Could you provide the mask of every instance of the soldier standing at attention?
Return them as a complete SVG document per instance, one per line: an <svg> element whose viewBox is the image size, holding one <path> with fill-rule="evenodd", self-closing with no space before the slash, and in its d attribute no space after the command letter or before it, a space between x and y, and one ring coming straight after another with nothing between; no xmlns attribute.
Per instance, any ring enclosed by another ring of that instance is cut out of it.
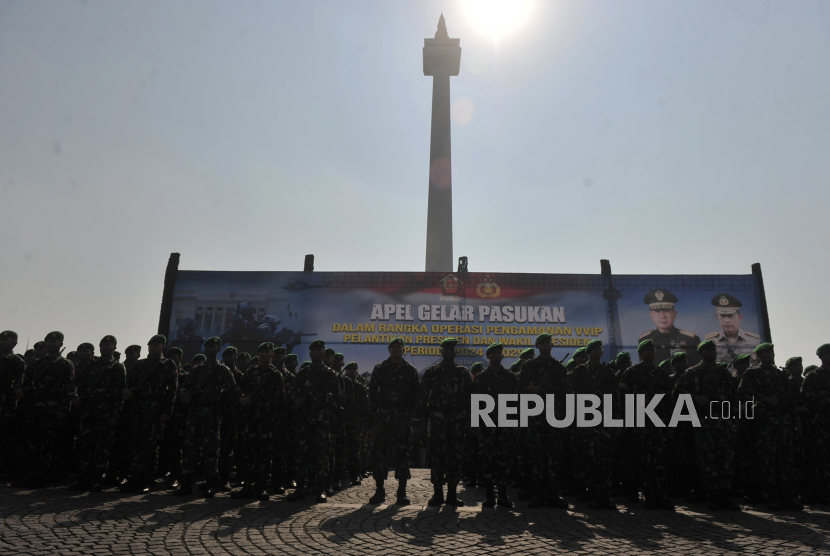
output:
<svg viewBox="0 0 830 556"><path fill-rule="evenodd" d="M572 428L578 433L575 437L579 459L577 465L582 465L586 471L584 477L591 499L590 505L594 509L604 509L617 510L616 506L610 498L611 480L615 440L615 429L603 426L585 428ZM613 408L619 408L617 384L613 371L601 362L603 352L602 341L597 339L589 342L585 347L585 353L588 357L588 362L575 368L570 374L570 392L576 394L592 394L598 396L605 403L605 394L612 395Z"/></svg>
<svg viewBox="0 0 830 556"><path fill-rule="evenodd" d="M830 486L830 343L819 346L816 353L823 364L805 375L800 396L800 401L809 411L809 421L811 425L808 431L809 435L806 441L810 443L813 449L815 475L810 490L810 502L819 503L827 503L830 498L828 490Z"/></svg>
<svg viewBox="0 0 830 556"><path fill-rule="evenodd" d="M365 450L365 429L369 412L369 397L368 390L358 373L358 363L351 362L344 367L344 372L348 378L352 380L354 387L354 397L352 410L348 417L347 426L348 445L349 449L347 456L347 466L351 486L362 484L362 476L363 472L362 455Z"/></svg>
<svg viewBox="0 0 830 556"><path fill-rule="evenodd" d="M125 407L122 407L122 417L118 422L114 429L114 437L107 470L104 485L109 486L119 485L121 481L125 480L129 472L129 462L128 460L130 453L129 441L126 433L126 414L124 413ZM141 347L137 345L131 345L126 348L124 353L125 359L123 363L128 380L136 364L140 357Z"/></svg>
<svg viewBox="0 0 830 556"><path fill-rule="evenodd" d="M511 468L515 466L516 438L515 430L511 429L485 426L474 430L480 439L483 473L485 481L485 500L481 507L494 507L497 502L500 507L510 508L514 506L508 496L507 491ZM518 380L515 374L505 369L501 363L503 359L503 346L500 342L489 345L485 353L490 363L486 370L476 374L473 383L473 393L489 395L496 401L500 394L518 394ZM496 498L496 490L498 494L498 502Z"/></svg>
<svg viewBox="0 0 830 556"><path fill-rule="evenodd" d="M674 505L667 499L667 453L669 438L668 429L664 427L656 427L650 419L645 419L644 426L634 427L633 441L634 446L632 451L637 461L633 467L640 475L635 475L635 489L644 482L645 510L674 510ZM665 424L670 420L672 408L669 397L673 386L666 370L654 366L656 351L652 340L645 340L637 347L641 362L625 370L620 378L619 387L621 394L644 394L647 407L656 395L664 396L653 410Z"/></svg>
<svg viewBox="0 0 830 556"><path fill-rule="evenodd" d="M531 484L523 485L536 493L528 506L532 507L541 507L545 505L562 509L568 509L568 503L559 496L559 492L563 485L562 471L564 466L566 430L555 428L548 425L544 413L529 419L525 441L529 458ZM537 357L525 363L519 376L518 387L519 393L540 395L544 400L547 394L555 395L555 413L558 419L564 418L565 408L565 395L569 388L567 370L559 361L551 356L552 338L551 334L543 333L536 338L535 346L539 353Z"/></svg>
<svg viewBox="0 0 830 556"><path fill-rule="evenodd" d="M271 459L272 463L270 485L273 490L274 494L281 495L285 493L286 486L293 477L295 451L292 442L291 428L292 424L294 392L294 375L285 368L286 347L274 347L271 363L281 375L284 387L284 400L280 402L273 417L274 427L274 432L271 446L272 450Z"/></svg>
<svg viewBox="0 0 830 556"><path fill-rule="evenodd" d="M776 511L786 509L798 511L803 510L803 505L792 496L794 477L794 444L796 400L792 396L787 373L777 368L774 363L774 346L770 343L761 343L753 351L761 361L760 365L752 367L745 372L738 388L738 398L743 402L754 402L755 413L753 419L756 429L756 448L758 485L770 501L772 509Z"/></svg>
<svg viewBox="0 0 830 556"><path fill-rule="evenodd" d="M656 352L655 361L662 361L670 358L675 351L684 351L692 365L700 361L695 349L701 341L695 333L679 329L674 326L677 315L675 305L678 301L677 297L668 290L650 290L644 297L644 301L649 307L649 314L657 328L641 335L639 341L650 339L654 341Z"/></svg>
<svg viewBox="0 0 830 556"><path fill-rule="evenodd" d="M446 338L440 344L442 357L442 361L427 368L423 376L422 385L429 415L428 423L431 472L431 479L434 489L434 494L428 502L429 506L438 506L444 503L456 506L463 506L464 502L457 498L456 489L459 480L464 437L469 427L469 408L472 383L469 371L463 366L455 364L457 338ZM447 483L447 495L445 500L443 492L443 484Z"/></svg>
<svg viewBox="0 0 830 556"><path fill-rule="evenodd" d="M324 340L316 340L309 345L310 364L300 369L296 376L297 397L294 404L300 429L298 433L300 454L303 466L309 475L309 483L317 494L317 501L321 503L327 501L326 491L330 480L329 453L332 442L331 429L333 418L341 403L340 381L332 369L324 365L325 345ZM302 500L306 495L305 486L298 482L297 489L287 497L289 501Z"/></svg>
<svg viewBox="0 0 830 556"><path fill-rule="evenodd" d="M76 381L77 392L73 399L72 403L79 412L80 433L78 439L77 451L79 458L79 480L69 486L67 490L89 490L96 492L101 490L103 477L106 471L114 438L114 429L119 419L123 402L121 391L126 387L126 371L121 363L115 360L113 355L117 344L115 336L107 335L99 342L100 356L93 360L94 348L91 344L81 344L78 348L79 359L89 364L80 365L76 371Z"/></svg>
<svg viewBox="0 0 830 556"><path fill-rule="evenodd" d="M701 426L694 429L696 456L703 485L707 491L709 510L723 509L740 512L740 507L731 500L729 496L734 468L734 457L731 419L700 419ZM718 368L716 364L717 350L713 341L707 340L700 344L697 349L702 361L686 370L677 380L675 388L675 395L686 394L690 395L697 409L697 415L708 416L710 411L710 402L720 410L720 404L726 402L730 403L736 400L734 382L729 372Z"/></svg>
<svg viewBox="0 0 830 556"><path fill-rule="evenodd" d="M128 375L130 374L138 361L139 361L141 353L141 346L137 345L131 345L126 348L125 353L125 358L124 365Z"/></svg>
<svg viewBox="0 0 830 556"><path fill-rule="evenodd" d="M239 449L238 468L244 482L243 488L231 494L231 498L238 499L254 496L261 501L269 500L267 489L271 465L274 433L280 408L285 402L285 391L283 375L271 362L274 350L273 342L264 342L257 348L257 361L247 369L238 400L239 406Z"/></svg>
<svg viewBox="0 0 830 556"><path fill-rule="evenodd" d="M340 380L341 394L341 407L339 413L339 420L335 445L334 473L332 483L336 491L345 488L344 482L347 478L347 460L348 444L346 427L352 408L354 400L354 386L351 380L341 372L345 363L345 356L340 353L335 353L332 368Z"/></svg>
<svg viewBox="0 0 830 556"><path fill-rule="evenodd" d="M389 358L374 367L369 383L369 422L374 428L374 439L371 464L373 476L376 483L376 491L369 500L369 504L382 504L385 499L385 484L390 466L394 467L398 486L396 504L407 506L410 502L406 495L406 484L411 477L409 465L409 452L411 441L410 419L419 399L420 389L417 370L408 362L403 359L404 343L402 338L395 336L388 345Z"/></svg>
<svg viewBox="0 0 830 556"><path fill-rule="evenodd" d="M166 336L159 334L152 337L148 343L148 357L137 362L132 372L127 374L127 387L121 392L125 403L123 414L125 421L125 432L130 452L129 463L129 479L120 488L121 492L130 493L144 493L152 488L158 463L158 451L165 425L171 416L176 396L178 372L175 362L164 357L166 349Z"/></svg>
<svg viewBox="0 0 830 556"><path fill-rule="evenodd" d="M160 467L162 476L168 474L167 489L175 489L178 485L178 481L181 475L183 438L186 412L186 408L177 395L171 417L165 427L162 445L160 449ZM178 372L178 384L186 382L188 372L182 368L181 362L184 354L181 347L171 347L165 352L165 357L173 361L176 365Z"/></svg>
<svg viewBox="0 0 830 556"><path fill-rule="evenodd" d="M228 395L220 406L220 445L218 470L217 490L228 493L231 489L229 482L236 454L238 415L239 404L235 395ZM222 362L231 372L237 389L242 386L243 374L238 367L238 349L231 345L222 351Z"/></svg>
<svg viewBox="0 0 830 556"><path fill-rule="evenodd" d="M17 478L22 468L21 461L23 456L21 431L17 417L17 399L13 391L21 385L26 366L24 359L13 352L18 340L18 336L16 332L9 330L0 332L0 410L3 426L0 430L0 471L5 475L10 475L13 480Z"/></svg>
<svg viewBox="0 0 830 556"><path fill-rule="evenodd" d="M472 429L468 431L465 440L465 448L463 468L464 488L475 488L482 480L482 473L480 447L480 435L474 433ZM484 368L483 363L479 362L475 362L470 369L471 379L475 381L476 376L482 372Z"/></svg>
<svg viewBox="0 0 830 556"><path fill-rule="evenodd" d="M184 439L182 475L179 488L173 494L178 497L192 494L192 479L200 460L204 462L204 474L206 481L205 497L212 498L218 489L218 464L220 444L221 409L230 404L230 399L235 398L236 388L232 372L216 358L222 343L220 337L212 337L205 341L204 347L206 359L205 363L193 370L181 390L179 395L183 404L188 406Z"/></svg>
<svg viewBox="0 0 830 556"><path fill-rule="evenodd" d="M524 363L533 359L535 355L535 352L533 348L527 348L521 352L517 361L513 363L509 369L513 373L518 375Z"/></svg>
<svg viewBox="0 0 830 556"><path fill-rule="evenodd" d="M28 444L25 454L25 463L28 476L26 480L13 483L12 486L27 486L31 488L40 488L59 477L59 471L56 467L60 456L59 449L61 445L59 435L64 429L64 424L69 411L71 397L74 390L74 368L71 362L61 356L64 336L61 332L55 331L48 334L44 341L46 354L37 360L24 376L21 386L15 389L15 393L23 410L25 417L25 434Z"/></svg>

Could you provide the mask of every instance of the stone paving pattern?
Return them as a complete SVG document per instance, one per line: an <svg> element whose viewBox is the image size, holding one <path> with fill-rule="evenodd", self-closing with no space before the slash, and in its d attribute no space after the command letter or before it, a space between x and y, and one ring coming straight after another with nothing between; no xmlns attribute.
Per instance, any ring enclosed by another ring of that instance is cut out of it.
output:
<svg viewBox="0 0 830 556"><path fill-rule="evenodd" d="M341 555L476 554L623 553L716 554L738 552L763 555L813 553L830 553L830 506L815 506L801 512L769 513L764 506L744 506L747 512L708 512L704 505L679 506L676 513L645 511L641 505L630 507L617 497L620 512L592 510L570 498L571 510L531 509L521 502L513 509L482 509L483 489L461 490L461 496L468 506L457 508L425 506L431 492L427 470L413 470L410 493L413 504L407 507L365 504L373 492L373 480L337 493L325 504L316 504L311 500L289 503L280 496L266 502L231 499L224 493L209 501L195 496L182 499L170 496L169 491L159 490L143 495L124 496L113 489L99 493L70 493L58 487L33 491L0 486L0 554L53 555L209 555L324 554ZM394 502L395 481L387 481L387 503Z"/></svg>

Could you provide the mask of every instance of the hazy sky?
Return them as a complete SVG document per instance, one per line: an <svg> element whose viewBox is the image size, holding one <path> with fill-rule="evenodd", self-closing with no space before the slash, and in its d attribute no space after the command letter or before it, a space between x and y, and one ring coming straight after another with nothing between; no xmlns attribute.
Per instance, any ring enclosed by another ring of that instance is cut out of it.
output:
<svg viewBox="0 0 830 556"><path fill-rule="evenodd" d="M69 348L115 333L121 346L145 342L156 329L168 254L181 252L183 270L301 270L304 254L315 253L317 270L423 271L427 201L431 81L421 73L423 39L434 35L439 14L444 13L450 36L462 39L462 74L452 79L455 256L468 255L471 271L599 273L599 259L608 257L616 274L748 274L754 261L762 264L778 363L796 353L812 363L816 346L830 340L827 317L828 177L830 173L830 3L825 1L679 2L536 1L523 24L497 40L480 27L465 3L432 1L153 2L1 0L0 13L0 329L12 328L33 342L54 328L65 331Z"/></svg>

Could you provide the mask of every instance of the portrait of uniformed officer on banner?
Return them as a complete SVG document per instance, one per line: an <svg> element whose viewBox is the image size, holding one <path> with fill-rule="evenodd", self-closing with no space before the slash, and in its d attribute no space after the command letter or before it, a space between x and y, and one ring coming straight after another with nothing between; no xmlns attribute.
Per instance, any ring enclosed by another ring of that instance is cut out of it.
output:
<svg viewBox="0 0 830 556"><path fill-rule="evenodd" d="M693 332L677 328L674 324L677 317L677 312L675 308L678 298L668 290L662 289L656 289L648 292L644 297L644 301L649 307L649 314L657 328L641 335L638 341L653 340L656 351L656 361L661 362L671 357L674 353L685 352L690 365L694 365L701 361L696 349L701 342L700 338Z"/></svg>
<svg viewBox="0 0 830 556"><path fill-rule="evenodd" d="M711 340L717 345L718 361L730 363L738 355L749 354L754 364L757 360L757 356L753 352L754 348L762 342L758 334L744 330L740 327L744 317L741 313L742 302L735 297L727 293L719 293L713 297L711 302L716 308L716 318L722 329L705 335L705 340Z"/></svg>

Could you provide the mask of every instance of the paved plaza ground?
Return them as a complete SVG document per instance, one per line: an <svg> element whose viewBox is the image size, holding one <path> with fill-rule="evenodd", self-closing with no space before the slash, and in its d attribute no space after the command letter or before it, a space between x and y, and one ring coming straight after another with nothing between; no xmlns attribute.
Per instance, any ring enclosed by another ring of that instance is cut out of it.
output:
<svg viewBox="0 0 830 556"><path fill-rule="evenodd" d="M0 486L0 554L118 555L141 554L188 556L192 555L330 554L334 555L473 554L625 553L715 554L733 552L771 555L830 551L830 506L817 506L801 512L771 513L764 507L745 506L746 512L707 512L704 505L680 506L676 513L654 512L626 505L619 497L620 512L590 510L586 503L573 503L570 511L527 508L527 503L518 503L514 510L482 509L483 489L462 490L465 508L426 507L431 491L426 470L415 470L410 490L411 507L366 505L373 491L373 480L335 494L326 505L311 501L291 503L278 496L269 501L233 500L224 493L209 501L196 496L179 499L160 489L145 495L126 496L112 490L91 494L75 494L57 487L33 491ZM394 502L394 481L387 482L387 502Z"/></svg>

